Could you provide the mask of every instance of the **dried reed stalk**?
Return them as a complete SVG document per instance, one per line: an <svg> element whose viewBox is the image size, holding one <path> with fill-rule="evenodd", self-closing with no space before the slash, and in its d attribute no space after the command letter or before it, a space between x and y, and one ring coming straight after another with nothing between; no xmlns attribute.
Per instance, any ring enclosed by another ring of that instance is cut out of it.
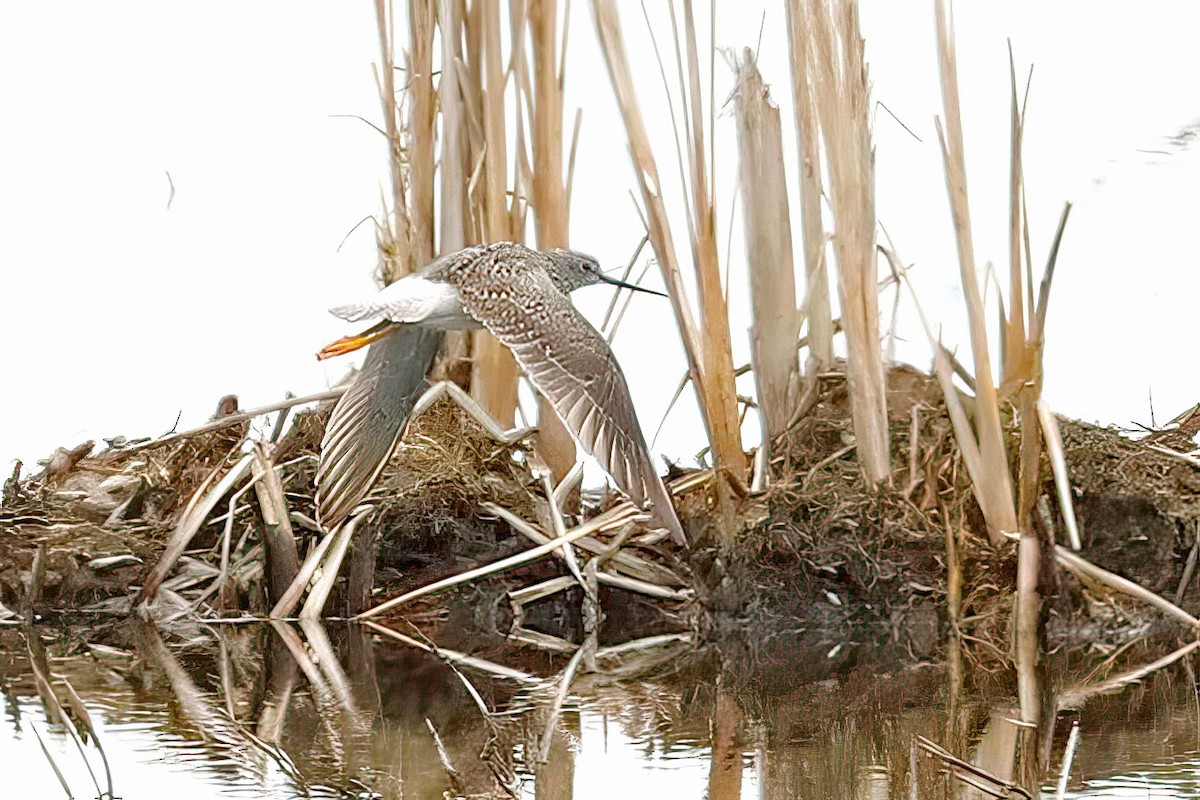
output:
<svg viewBox="0 0 1200 800"><path fill-rule="evenodd" d="M438 177L440 191L437 254L457 252L478 239L474 233L468 203L469 182L471 171L468 148L470 140L467 108L460 76L465 70L461 46L464 25L461 0L438 0L439 39L441 50L441 74L438 86L438 108L441 116L440 137L440 169ZM468 331L447 332L443 341L442 357L434 368L434 379L443 380L451 378L450 368L470 360L471 339Z"/></svg>
<svg viewBox="0 0 1200 800"><path fill-rule="evenodd" d="M251 472L254 458L251 453L244 455L209 491L209 486L225 465L224 461L208 475L195 492L180 516L159 561L143 581L143 585L134 601L134 607L154 601L161 583L175 565L218 502Z"/></svg>
<svg viewBox="0 0 1200 800"><path fill-rule="evenodd" d="M1056 700L1056 707L1060 710L1082 708L1088 699L1103 694L1113 694L1130 685L1143 680L1150 675L1176 662L1200 648L1200 641L1192 641L1169 654L1152 662L1121 674L1093 684L1070 686L1059 694ZM1073 728L1072 735L1076 734Z"/></svg>
<svg viewBox="0 0 1200 800"><path fill-rule="evenodd" d="M569 247L569 190L563 175L563 100L565 65L558 62L558 0L530 0L527 13L533 53L532 134L533 151L532 198L539 248L544 249ZM561 481L576 464L576 449L574 441L546 398L539 397L537 450L550 468L556 481Z"/></svg>
<svg viewBox="0 0 1200 800"><path fill-rule="evenodd" d="M434 151L436 98L433 79L433 59L436 0L409 0L410 47L407 57L408 128L409 146L411 241L410 268L417 269L433 260L435 223L434 206L434 177L436 162Z"/></svg>
<svg viewBox="0 0 1200 800"><path fill-rule="evenodd" d="M441 134L439 246L442 253L454 252L465 247L468 241L469 219L467 209L468 178L470 169L467 159L468 132L463 94L458 76L463 67L461 48L461 36L463 25L460 0L439 0L438 18L441 49L441 76L438 88L438 102L441 118Z"/></svg>
<svg viewBox="0 0 1200 800"><path fill-rule="evenodd" d="M958 250L960 272L969 318L972 353L974 358L977 408L974 432L955 430L961 447L967 434L977 445L980 457L972 479L993 545L999 545L1004 539L1004 533L1019 530L1010 473L1001 424L998 395L992 375L983 300L976 272L967 191L964 148L952 24L944 0L936 0L938 50L945 119L944 130L940 120L937 126L941 146Z"/></svg>
<svg viewBox="0 0 1200 800"><path fill-rule="evenodd" d="M764 424L763 448L768 448L771 440L785 433L796 398L799 376L797 349L801 319L797 309L790 215L783 158L782 132L779 110L770 100L769 93L756 64L753 52L747 47L738 68L735 97L738 125L740 180L753 316L751 327L751 354L759 407Z"/></svg>
<svg viewBox="0 0 1200 800"><path fill-rule="evenodd" d="M380 64L375 67L375 75L384 117L384 131L387 137L391 183L391 210L389 214L385 204L385 222L377 226L377 244L379 252L379 277L386 286L411 271L410 227L409 223L405 145L402 133L404 125L395 84L395 50L392 7L388 0L375 0L376 24L380 47Z"/></svg>
<svg viewBox="0 0 1200 800"><path fill-rule="evenodd" d="M592 15L625 128L637 181L647 213L648 233L669 293L711 447L717 464L740 481L748 466L740 441L736 397L725 302L716 254L712 199L706 168L698 57L690 2L684 4L689 89L681 100L691 111L685 113L691 182L689 217L695 230L693 257L700 292L703 326L697 325L684 289L678 259L661 188L657 163L641 111L615 3L611 0L591 0ZM684 80L684 68L680 57L680 81Z"/></svg>
<svg viewBox="0 0 1200 800"><path fill-rule="evenodd" d="M475 54L481 81L479 119L482 125L483 139L480 209L483 238L486 242L516 239L506 193L507 151L505 99L505 69L501 45L501 25L499 2L472 3L467 15L468 28L474 29L468 35L468 56ZM505 427L511 426L515 419L519 371L511 352L485 330L472 333L473 366L471 380L471 394L489 414ZM470 50L472 43L477 44L477 49Z"/></svg>
<svg viewBox="0 0 1200 800"><path fill-rule="evenodd" d="M737 109L740 158L739 183L741 190L752 303L751 354L763 438L756 457L752 489L762 491L769 479L772 441L786 431L794 407L799 375L797 348L801 319L796 303L789 206L784 175L780 117L757 68L753 51L746 47L739 69L734 95Z"/></svg>
<svg viewBox="0 0 1200 800"><path fill-rule="evenodd" d="M874 161L869 122L869 88L856 4L806 0L801 5L805 26L810 33L809 67L815 79L815 97L830 176L830 197L835 227L833 243L837 261L843 325L848 346L848 379L852 418L859 462L868 481L879 484L890 475L890 447L886 403L886 391L878 318L874 185Z"/></svg>
<svg viewBox="0 0 1200 800"><path fill-rule="evenodd" d="M703 349L700 334L684 287L665 206L660 193L661 182L649 137L640 109L615 3L611 0L593 0L591 6L595 25L616 97L626 129L636 177L647 212L648 233L666 284L688 361L693 383L697 388L700 409L712 439L704 376Z"/></svg>
<svg viewBox="0 0 1200 800"><path fill-rule="evenodd" d="M711 178L706 167L706 152L696 28L692 0L683 0L684 19L683 32L686 49L687 99L680 98L687 112L687 137L694 232L692 250L702 317L701 334L709 383L710 407L716 411L710 418L714 436L712 443L718 464L741 480L747 472L748 463L740 442L740 429L728 311L717 252L714 192L710 187ZM677 68L683 73L683 64Z"/></svg>
<svg viewBox="0 0 1200 800"><path fill-rule="evenodd" d="M383 613L397 606L422 596L454 586L471 582L481 577L510 569L533 560L540 558L572 542L601 530L617 528L630 521L645 519L642 515L628 503L624 503L572 529L561 536L546 543L505 558L438 580L380 604L355 616L355 620L363 620Z"/></svg>
<svg viewBox="0 0 1200 800"><path fill-rule="evenodd" d="M1025 309L1024 272L1022 267L1023 195L1023 180L1021 154L1023 119L1018 103L1012 50L1010 45L1009 51L1010 71L1010 149L1009 247L1010 251L1008 317L1004 318L1002 314L1004 333L1002 337L1002 384L1014 380L1030 380L1032 367L1028 360L1030 353L1027 345L1024 313Z"/></svg>
<svg viewBox="0 0 1200 800"><path fill-rule="evenodd" d="M260 537L263 542L268 601L273 605L285 594L299 571L299 559L287 504L281 480L275 470L273 455L268 445L256 442L254 450L255 471L263 477L254 486L258 501L263 525Z"/></svg>
<svg viewBox="0 0 1200 800"><path fill-rule="evenodd" d="M810 49L812 44L803 22L804 16L797 0L788 0L785 6L787 16L790 62L797 143L800 160L800 209L806 282L803 307L807 321L810 358L809 376L814 376L833 360L832 338L834 334L827 269L825 263L826 244L822 220L821 202L822 190L818 113L814 96Z"/></svg>
<svg viewBox="0 0 1200 800"><path fill-rule="evenodd" d="M1062 516L1067 529L1068 539L1071 549L1078 551L1082 547L1077 518L1074 512L1071 488L1061 433L1056 419L1046 402L1038 400L1037 412L1051 466Z"/></svg>

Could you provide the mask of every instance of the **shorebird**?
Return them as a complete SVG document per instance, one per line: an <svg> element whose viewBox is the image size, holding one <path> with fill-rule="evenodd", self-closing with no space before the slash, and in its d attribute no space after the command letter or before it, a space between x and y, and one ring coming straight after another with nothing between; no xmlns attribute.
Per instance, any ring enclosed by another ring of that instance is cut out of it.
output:
<svg viewBox="0 0 1200 800"><path fill-rule="evenodd" d="M570 291L600 282L658 294L604 275L595 258L570 250L536 251L516 243L499 242L472 247L441 257L420 270L393 283L367 301L330 308L332 314L348 321L380 320L362 334L342 338L322 349L317 358L329 358L372 344L359 376L336 405L325 432L317 476L318 517L327 526L338 525L364 498L393 451L409 414L426 386L424 380L446 330L486 328L510 350L535 389L548 399L578 444L605 469L620 489L641 507L650 502L652 518L682 546L687 540L663 482L654 468L633 407L625 377L606 341L569 301Z"/></svg>

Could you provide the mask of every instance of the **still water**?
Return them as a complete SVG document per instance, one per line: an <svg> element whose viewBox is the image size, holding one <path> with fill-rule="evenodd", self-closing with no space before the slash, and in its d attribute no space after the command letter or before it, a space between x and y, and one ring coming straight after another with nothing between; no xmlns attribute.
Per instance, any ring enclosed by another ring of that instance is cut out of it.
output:
<svg viewBox="0 0 1200 800"><path fill-rule="evenodd" d="M272 625L198 627L163 633L147 624L128 622L101 628L0 629L0 797L43 798L101 796L136 798L293 797L416 798L469 797L590 798L943 798L1022 797L1021 790L976 778L991 794L954 776L965 775L917 744L925 739L1001 779L1011 777L1018 714L1001 675L956 692L941 664L869 665L865 661L822 674L811 655L773 653L735 671L684 637L658 636L580 657L568 688L560 680L569 656L526 647L480 648L473 654L425 651L417 628L404 627L405 642L363 626ZM1036 746L1043 754L1036 779L1043 798L1200 798L1200 734L1190 666L1183 660L1116 694L1095 695L1058 715ZM1116 665L1052 667L1051 686L1120 672ZM1066 789L1059 795L1059 774L1074 724L1080 729ZM72 689L89 716L96 737L87 736L72 703ZM1125 666L1154 655L1135 646L1120 654ZM61 721L50 691L75 723Z"/></svg>

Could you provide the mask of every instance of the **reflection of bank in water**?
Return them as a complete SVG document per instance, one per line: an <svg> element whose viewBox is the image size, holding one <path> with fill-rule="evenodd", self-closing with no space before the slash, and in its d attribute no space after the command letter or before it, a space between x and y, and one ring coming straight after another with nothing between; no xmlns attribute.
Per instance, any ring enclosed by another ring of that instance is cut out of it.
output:
<svg viewBox="0 0 1200 800"><path fill-rule="evenodd" d="M672 785L690 795L723 800L747 796L852 798L907 797L914 765L921 797L970 788L972 780L996 787L1013 778L1021 751L1007 677L976 675L952 708L944 671L930 666L875 663L814 676L782 649L754 669L720 669L710 657L685 657L669 644L604 658L605 671L578 675L551 732L545 728L567 653L553 659L485 644L475 657L497 665L507 653L511 675L447 660L355 626L278 625L213 627L187 646L150 628L110 628L110 644L91 653L63 656L68 641L50 644L50 684L62 698L73 689L89 711L113 772L117 796L135 796L146 786L183 796L214 789L248 791L267 798L374 792L378 797L506 796L505 785L522 797L601 798L614 789ZM1196 743L1194 699L1185 671L1175 667L1154 673L1119 694L1092 694L1081 709L1057 713L1060 731L1035 747L1050 754L1036 780L1053 788L1073 721L1082 723L1069 786L1082 797L1104 797L1125 787L1185 792L1198 788L1188 769ZM25 759L9 786L28 796L48 795L56 781L31 732L38 729L56 763L79 795L92 784L62 724L47 721L19 634L0 634L7 724L0 726L0 750ZM1053 692L1083 685L1099 661L1051 669ZM1157 655L1153 645L1137 644L1118 657L1120 670ZM923 740L968 766L928 755ZM97 751L85 743L86 752L102 781Z"/></svg>

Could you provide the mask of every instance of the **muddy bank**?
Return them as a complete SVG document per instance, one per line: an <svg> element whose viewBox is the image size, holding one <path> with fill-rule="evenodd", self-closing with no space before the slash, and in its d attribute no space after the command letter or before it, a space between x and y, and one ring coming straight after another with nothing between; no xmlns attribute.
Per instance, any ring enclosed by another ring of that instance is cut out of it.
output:
<svg viewBox="0 0 1200 800"><path fill-rule="evenodd" d="M633 549L652 576L673 575L695 595L691 602L661 601L605 587L602 603L609 630L656 632L683 626L729 657L769 658L774 649L809 651L821 669L850 669L868 654L919 660L938 657L946 640L946 538L953 537L963 576L962 629L970 656L984 662L1007 652L1009 608L1014 577L1014 547L990 547L935 383L913 370L893 370L889 390L894 471L890 485L878 491L865 486L854 458L845 384L837 378L825 382L810 409L777 449L769 491L741 503L746 528L733 544L718 541L708 522L714 476L689 472L675 479L679 509L694 538L689 554L662 543L640 543ZM129 597L158 558L179 516L201 489L224 475L241 453L248 423L235 417L226 427L158 442L113 442L97 453L60 451L39 475L6 483L0 516L0 604L45 615L73 611L92 615L129 613ZM549 529L544 497L518 449L494 442L449 403L442 403L415 423L380 481L379 501L356 545L358 569L370 561L373 538L375 601L528 547L529 541L479 507L489 502ZM1187 450L1191 419L1135 441L1118 431L1061 420L1074 497L1087 559L1199 612L1200 593L1180 584L1190 558L1195 562L1200 478L1196 467L1158 449ZM265 518L253 491L222 497L165 585L199 615L264 614L269 608L261 566ZM1160 614L1055 568L1051 557L1043 585L1055 588L1046 609L1052 646L1128 636L1164 624ZM326 409L296 413L287 433L266 448L282 483L290 525L302 555L320 540L313 510L313 476ZM514 625L504 592L562 574L562 565L547 559L445 596L420 601L405 612L450 614L470 634L504 636ZM573 641L581 635L578 589L528 606L526 625ZM343 616L354 603L341 580L336 586L326 613ZM1052 506L1044 535L1063 528ZM1047 467L1042 491L1055 497Z"/></svg>

